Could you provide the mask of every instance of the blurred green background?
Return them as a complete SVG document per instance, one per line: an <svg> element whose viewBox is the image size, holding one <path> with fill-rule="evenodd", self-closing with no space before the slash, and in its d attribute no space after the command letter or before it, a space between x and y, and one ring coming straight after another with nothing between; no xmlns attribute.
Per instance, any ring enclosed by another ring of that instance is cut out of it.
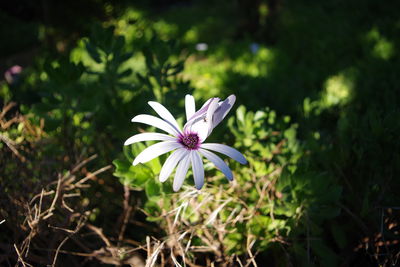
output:
<svg viewBox="0 0 400 267"><path fill-rule="evenodd" d="M250 258L245 245L247 236L255 236L255 261L260 266L397 266L400 261L400 179L400 86L400 15L400 2L392 0L382 2L367 0L286 1L282 0L227 1L217 0L81 1L22 0L0 2L0 106L3 110L0 149L0 219L9 217L16 205L13 199L29 199L56 178L55 172L66 171L78 161L93 154L100 155L92 165L95 169L114 162L114 171L102 174L101 182L94 182L82 195L93 215L90 220L110 236L114 236L112 219L123 211L123 186L133 189L130 205L146 211L132 214L125 237L144 244L147 234L161 239L168 232L164 222L156 218L179 198L167 189L172 186L155 183L162 160L143 167L132 168L129 163L143 146L123 147L123 142L138 131L138 125L129 124L134 115L151 112L146 101L153 100L161 102L175 115L183 117L185 94L192 93L199 104L214 96L223 98L235 93L237 101L229 119L212 134L211 140L233 146L245 154L251 164L243 167L230 163L240 186L249 190L232 189L217 172L207 169L208 191L213 194L220 185L243 202L227 203L226 216L236 208L253 210L257 216L248 221L225 226L236 233L226 235L221 242L225 244L224 255L234 255L245 260ZM8 245L21 243L22 237L15 234L24 223L23 210L2 226L5 230L0 239L1 264L17 261L16 254L7 249ZM222 266L228 258L219 259L217 253L188 253L193 264L204 266L213 261ZM99 262L68 254L64 259L65 266L98 266ZM40 133L27 130L28 122L7 123L21 113ZM255 189L263 183L271 183L269 198ZM9 102L17 103L8 112L3 111ZM27 262L35 262L35 257L26 256ZM10 149L10 142L20 155ZM237 262L229 262L230 266L239 266ZM204 245L199 237L198 245Z"/></svg>

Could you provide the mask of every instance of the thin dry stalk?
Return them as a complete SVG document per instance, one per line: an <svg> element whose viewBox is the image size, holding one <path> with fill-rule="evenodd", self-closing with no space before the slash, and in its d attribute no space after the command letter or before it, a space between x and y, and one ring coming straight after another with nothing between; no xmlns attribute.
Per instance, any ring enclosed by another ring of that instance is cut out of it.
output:
<svg viewBox="0 0 400 267"><path fill-rule="evenodd" d="M69 232L69 235L62 240L62 241L57 248L55 254L53 258L52 267L54 267L56 263L59 252L61 248L65 243L66 241L70 239L72 235L76 234L84 225L87 219L86 217L81 217L79 222L78 223L78 224L74 230L70 230L66 229L65 230Z"/></svg>
<svg viewBox="0 0 400 267"><path fill-rule="evenodd" d="M54 184L50 182L49 190L42 189L40 193L33 196L32 199L23 205L26 209L27 213L24 224L28 225L26 236L20 245L15 244L15 250L18 256L18 261L25 266L32 266L24 259L35 258L33 254L30 251L30 245L37 236L43 231L44 223L51 218L56 210L65 213L63 209L70 214L65 216L70 220L69 224L73 223L75 218L79 218L76 226L73 230L55 225L47 225L47 229L57 230L57 236L62 232L69 234L58 244L52 259L52 267L56 264L58 255L63 245L85 225L88 214L87 212L81 213L74 213L74 210L68 206L66 199L74 196L78 196L81 194L77 191L87 180L88 182L87 176L75 182L76 178L73 173L79 170L75 167L72 171L62 175L58 175L57 182L54 190ZM96 156L92 156L76 166L81 168ZM109 169L109 166L92 173L97 175L104 171Z"/></svg>

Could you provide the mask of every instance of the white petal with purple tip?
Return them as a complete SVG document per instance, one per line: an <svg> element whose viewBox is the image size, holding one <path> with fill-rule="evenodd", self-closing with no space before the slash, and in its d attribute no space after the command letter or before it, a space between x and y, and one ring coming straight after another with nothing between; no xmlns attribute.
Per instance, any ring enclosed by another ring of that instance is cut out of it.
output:
<svg viewBox="0 0 400 267"><path fill-rule="evenodd" d="M179 148L170 155L165 162L162 168L159 176L159 180L164 183L171 174L180 160L185 156L189 154L189 153L186 149L182 148Z"/></svg>
<svg viewBox="0 0 400 267"><path fill-rule="evenodd" d="M235 102L236 98L234 95L230 95L230 96L221 103L220 103L219 107L215 113L213 119L213 128L215 128L225 117L233 106Z"/></svg>
<svg viewBox="0 0 400 267"><path fill-rule="evenodd" d="M190 166L190 156L188 155L186 155L179 163L176 171L173 183L173 189L174 191L178 191L181 187L186 176L188 170Z"/></svg>
<svg viewBox="0 0 400 267"><path fill-rule="evenodd" d="M233 175L231 171L225 162L219 157L215 154L209 151L200 148L199 151L199 152L215 165L220 171L224 173L228 180L233 180Z"/></svg>
<svg viewBox="0 0 400 267"><path fill-rule="evenodd" d="M191 154L191 159L193 171L193 173L195 185L198 190L202 188L204 184L204 169L202 161L200 156L198 152L193 150L189 153Z"/></svg>
<svg viewBox="0 0 400 267"><path fill-rule="evenodd" d="M201 148L203 148L215 151L223 154L237 161L242 164L246 164L248 162L247 161L243 155L240 152L233 148L226 145L213 143L204 143L206 144L201 144Z"/></svg>
<svg viewBox="0 0 400 267"><path fill-rule="evenodd" d="M161 119L151 115L142 114L134 117L131 121L145 124L152 126L153 126L162 130L175 136L178 136L180 132L178 131L171 125L165 121Z"/></svg>
<svg viewBox="0 0 400 267"><path fill-rule="evenodd" d="M206 108L203 113L196 112L199 114L194 116L195 117L185 125L184 129L185 133L186 131L193 132L197 133L202 143L203 142L204 142L211 132L212 130L212 118L215 111L218 107L218 104L219 98L212 98L210 102L206 107Z"/></svg>
<svg viewBox="0 0 400 267"><path fill-rule="evenodd" d="M216 101L217 99L219 102L219 98L212 98L208 100L207 100L205 104L196 112L188 119L186 124L190 125L194 123L194 121L198 121L198 120L206 117L206 114L209 108L212 101ZM185 126L186 128L186 125Z"/></svg>
<svg viewBox="0 0 400 267"><path fill-rule="evenodd" d="M206 137L208 137L211 133L213 129L213 120L214 114L219 107L218 101L220 100L218 98L216 99L210 103L210 105L207 111L206 119L207 125L207 135ZM205 138L204 139L201 140L205 140Z"/></svg>
<svg viewBox="0 0 400 267"><path fill-rule="evenodd" d="M170 112L161 104L157 102L151 101L148 102L148 103L160 117L169 123L174 127L176 131L180 132L180 128L176 120Z"/></svg>
<svg viewBox="0 0 400 267"><path fill-rule="evenodd" d="M186 116L187 122L195 113L195 101L193 96L188 94L188 95L185 96L185 106Z"/></svg>
<svg viewBox="0 0 400 267"><path fill-rule="evenodd" d="M137 156L133 162L133 165L137 165L139 163L145 163L161 155L171 151L180 147L181 147L181 144L175 141L165 141L152 145L144 150Z"/></svg>
<svg viewBox="0 0 400 267"><path fill-rule="evenodd" d="M175 138L165 134L157 133L142 133L133 136L129 138L125 141L124 145L128 145L139 142L146 141L172 141L177 139Z"/></svg>

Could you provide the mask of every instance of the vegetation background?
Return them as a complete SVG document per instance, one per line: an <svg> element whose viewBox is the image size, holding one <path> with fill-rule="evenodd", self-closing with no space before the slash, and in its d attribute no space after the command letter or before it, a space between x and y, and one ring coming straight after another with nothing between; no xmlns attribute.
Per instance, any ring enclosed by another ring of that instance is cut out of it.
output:
<svg viewBox="0 0 400 267"><path fill-rule="evenodd" d="M400 266L400 119L400 22L398 1L346 0L254 0L250 1L194 0L133 0L39 1L22 0L0 2L0 266L345 266ZM142 143L123 148L123 142L134 133L151 129L129 123L135 114L152 112L146 103L150 100L160 101L174 114L184 117L184 95L193 93L198 104L215 95L222 98L235 93L237 101L229 120L216 129L211 138L233 146L244 153L250 164L244 167L230 161L236 180L229 184L220 173L206 163L207 186L200 191L194 190L190 173L183 189L177 193L171 192L171 183L159 184L157 176L165 157L137 167L131 166L132 159L145 147Z"/></svg>

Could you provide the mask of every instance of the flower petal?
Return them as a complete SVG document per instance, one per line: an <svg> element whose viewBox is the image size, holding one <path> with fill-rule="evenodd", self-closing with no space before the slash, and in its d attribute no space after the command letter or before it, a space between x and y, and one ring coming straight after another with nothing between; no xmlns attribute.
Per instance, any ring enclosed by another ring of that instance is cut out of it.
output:
<svg viewBox="0 0 400 267"><path fill-rule="evenodd" d="M219 107L215 112L213 119L213 128L214 128L222 121L233 106L235 102L236 98L235 95L230 95L230 96L221 103L220 103Z"/></svg>
<svg viewBox="0 0 400 267"><path fill-rule="evenodd" d="M198 190L200 190L204 184L204 170L203 163L200 156L197 151L193 151L193 149L190 153L192 165L194 179L195 185Z"/></svg>
<svg viewBox="0 0 400 267"><path fill-rule="evenodd" d="M181 133L175 129L175 128L165 121L161 119L151 115L142 114L134 117L131 121L145 124L153 126L162 130L175 136L177 136Z"/></svg>
<svg viewBox="0 0 400 267"><path fill-rule="evenodd" d="M142 134L137 134L129 138L125 141L124 145L128 145L139 142L146 141L156 140L165 141L172 141L176 139L176 138L170 136L165 134L157 133L140 133Z"/></svg>
<svg viewBox="0 0 400 267"><path fill-rule="evenodd" d="M165 141L150 146L144 150L137 156L133 162L134 167L136 164L140 163L145 163L157 157L170 151L178 148L181 147L181 144L175 141Z"/></svg>
<svg viewBox="0 0 400 267"><path fill-rule="evenodd" d="M151 101L148 102L148 103L155 111L160 117L169 123L179 132L180 132L180 128L176 120L172 114L161 104L157 102Z"/></svg>
<svg viewBox="0 0 400 267"><path fill-rule="evenodd" d="M173 183L173 189L175 192L178 191L181 187L185 178L190 165L190 156L188 153L179 163L176 171Z"/></svg>
<svg viewBox="0 0 400 267"><path fill-rule="evenodd" d="M200 118L197 120L193 121L194 123L184 128L184 132L187 133L197 133L201 142L202 142L207 138L208 128L208 124L206 120L201 118Z"/></svg>
<svg viewBox="0 0 400 267"><path fill-rule="evenodd" d="M215 154L209 151L200 148L199 151L199 152L215 165L220 171L224 173L228 180L233 180L233 175L231 171L225 162L219 157Z"/></svg>
<svg viewBox="0 0 400 267"><path fill-rule="evenodd" d="M210 135L213 129L213 120L214 114L219 107L218 101L220 100L218 99L214 99L216 100L211 102L209 107L207 111L206 121L207 123L207 129L208 127L207 133L207 137ZM205 140L204 138L203 140Z"/></svg>
<svg viewBox="0 0 400 267"><path fill-rule="evenodd" d="M246 164L248 162L247 161L243 155L240 152L233 148L226 145L213 143L208 143L204 144L200 144L202 145L199 147L215 151L223 154L237 161L242 164Z"/></svg>
<svg viewBox="0 0 400 267"><path fill-rule="evenodd" d="M181 149L178 149L171 154L164 163L159 175L159 179L161 182L165 182L175 168L179 161L190 152L187 150L183 148L179 148Z"/></svg>
<svg viewBox="0 0 400 267"><path fill-rule="evenodd" d="M212 130L212 117L215 111L218 107L218 104L219 98L212 98L205 111L196 115L198 112L194 115L192 119L186 123L184 128L184 132L193 132L197 133L202 143L206 139L211 132Z"/></svg>
<svg viewBox="0 0 400 267"><path fill-rule="evenodd" d="M187 122L195 113L195 101L193 96L188 94L185 97L185 104L186 116Z"/></svg>
<svg viewBox="0 0 400 267"><path fill-rule="evenodd" d="M216 99L218 99L219 102L219 98L211 98L207 100L200 109L191 116L189 120L188 118L187 121L188 123L193 120L196 119L203 117L205 117L207 111L211 102L215 100Z"/></svg>

